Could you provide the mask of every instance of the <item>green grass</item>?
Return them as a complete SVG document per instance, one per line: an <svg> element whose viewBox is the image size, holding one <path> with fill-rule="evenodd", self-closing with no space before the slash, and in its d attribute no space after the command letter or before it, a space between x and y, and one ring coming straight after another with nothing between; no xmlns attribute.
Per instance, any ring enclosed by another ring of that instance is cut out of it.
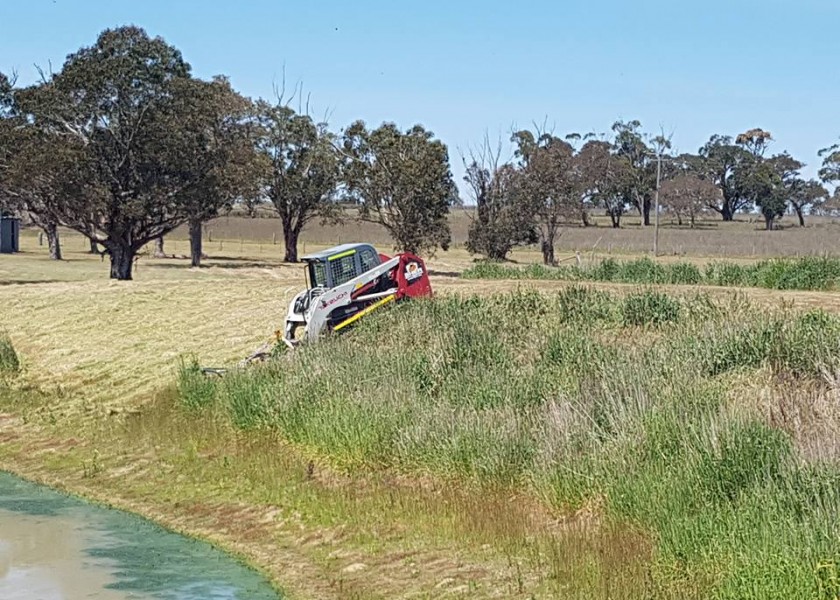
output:
<svg viewBox="0 0 840 600"><path fill-rule="evenodd" d="M623 324L627 326L638 326L650 324L659 324L678 321L681 309L679 302L664 294L653 291L640 294L630 294L624 300L622 306Z"/></svg>
<svg viewBox="0 0 840 600"><path fill-rule="evenodd" d="M809 464L799 456L794 438L754 411L732 409L733 395L742 381L764 381L768 372L776 379L817 386L820 372L840 360L840 319L822 312L768 314L743 303L715 301L703 295L677 298L645 289L622 298L576 286L551 296L526 291L492 297L414 302L363 323L351 334L310 347L261 367L212 383L212 400L202 386L200 403L188 394L183 402L221 408L240 429L271 429L348 471L384 470L469 480L531 491L559 511L572 511L602 498L607 522L641 528L656 544L642 587L650 597L684 597L733 598L831 597L824 588L840 555L840 471L832 464Z"/></svg>
<svg viewBox="0 0 840 600"><path fill-rule="evenodd" d="M198 409L206 407L215 399L215 385L202 371L195 356L188 360L181 360L178 371L178 391L182 404L191 409Z"/></svg>
<svg viewBox="0 0 840 600"><path fill-rule="evenodd" d="M16 351L8 334L0 329L0 376L7 375L13 375L18 373L20 369L20 362Z"/></svg>
<svg viewBox="0 0 840 600"><path fill-rule="evenodd" d="M658 263L648 258L625 261L606 259L595 266L585 267L578 266L548 267L541 265L531 265L525 268L494 263L480 263L464 271L463 277L469 279L516 279L594 281L645 284L669 284L755 287L784 290L836 290L840 279L840 259L828 258L806 257L797 259L770 259L747 265L728 262L715 262L702 269L694 264L685 262L669 263Z"/></svg>

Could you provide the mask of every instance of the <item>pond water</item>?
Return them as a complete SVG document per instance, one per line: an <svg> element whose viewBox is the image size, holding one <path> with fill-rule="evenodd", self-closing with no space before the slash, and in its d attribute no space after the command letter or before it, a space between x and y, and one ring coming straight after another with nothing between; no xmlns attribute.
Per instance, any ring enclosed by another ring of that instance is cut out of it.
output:
<svg viewBox="0 0 840 600"><path fill-rule="evenodd" d="M278 600L277 594L260 575L212 546L167 531L137 516L97 506L0 472L0 600L65 600L88 599L102 600L149 599L182 600Z"/></svg>

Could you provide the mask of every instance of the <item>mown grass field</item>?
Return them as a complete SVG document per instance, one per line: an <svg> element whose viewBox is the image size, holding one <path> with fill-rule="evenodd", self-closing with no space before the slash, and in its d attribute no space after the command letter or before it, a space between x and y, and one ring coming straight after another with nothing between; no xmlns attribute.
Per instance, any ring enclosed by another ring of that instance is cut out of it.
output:
<svg viewBox="0 0 840 600"><path fill-rule="evenodd" d="M110 282L101 259L85 254L82 238L65 236L66 261L51 263L33 235L24 236L24 254L0 257L0 323L20 360L13 368L7 343L0 339L0 467L148 515L176 529L211 539L255 564L295 598L491 597L554 598L835 598L838 590L837 368L840 355L840 296L834 292L552 280L462 279L473 259L458 247L429 260L438 300L389 311L342 337L243 375L210 381L189 371L190 356L204 365L228 365L250 352L280 328L288 301L304 282L300 267L281 263L282 246L255 234L238 236L211 226L206 267L191 270L185 260L141 258L133 283ZM816 227L768 234L780 248L811 235L826 247L802 255L832 254L833 226L824 222ZM752 225L739 222L717 232L737 246ZM704 269L716 252L679 258ZM167 243L167 253L186 252L186 243L175 234ZM512 258L520 264L538 261L534 250L519 250ZM608 254L601 244L583 262L595 265ZM632 259L630 244L612 252ZM316 229L306 249L320 246ZM747 250L737 262L753 264Z"/></svg>

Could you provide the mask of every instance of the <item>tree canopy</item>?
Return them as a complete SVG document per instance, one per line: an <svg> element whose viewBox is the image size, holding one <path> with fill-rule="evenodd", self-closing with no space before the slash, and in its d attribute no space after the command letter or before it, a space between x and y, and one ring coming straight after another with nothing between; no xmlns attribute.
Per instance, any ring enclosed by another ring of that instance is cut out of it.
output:
<svg viewBox="0 0 840 600"><path fill-rule="evenodd" d="M261 102L257 104L258 137L256 141L257 149L263 159L265 171L263 193L271 202L281 220L285 245L285 260L291 262L298 261L297 249L299 236L308 223L318 217L328 220L338 219L340 212L334 199L341 174L341 161L337 150L334 146L335 137L329 130L326 123L317 123L307 115L300 115L286 105Z"/></svg>
<svg viewBox="0 0 840 600"><path fill-rule="evenodd" d="M451 242L451 234L447 217L451 207L459 201L456 187L451 174L447 146L419 124L403 132L395 124L386 123L370 131L362 121L356 121L344 133L341 144L345 162L345 180L349 196L359 204L360 217L364 220L380 224L389 231L397 248L415 253L433 250L438 247L446 250Z"/></svg>
<svg viewBox="0 0 840 600"><path fill-rule="evenodd" d="M57 196L52 208L59 221L105 247L111 262L111 278L131 280L134 257L144 245L192 219L205 219L231 199L229 168L242 140L231 132L246 102L221 77L209 83L194 79L179 51L160 38L152 38L137 26L105 30L93 45L68 56L60 72L14 94L14 110L39 137L59 140L72 151L72 167L66 171L73 182L63 181L55 185L74 185L74 193Z"/></svg>

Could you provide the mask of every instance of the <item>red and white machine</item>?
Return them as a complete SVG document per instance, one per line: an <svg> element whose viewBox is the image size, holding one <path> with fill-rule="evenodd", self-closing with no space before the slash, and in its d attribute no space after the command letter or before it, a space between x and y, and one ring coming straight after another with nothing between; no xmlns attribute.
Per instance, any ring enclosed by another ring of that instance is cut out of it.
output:
<svg viewBox="0 0 840 600"><path fill-rule="evenodd" d="M288 346L293 347L303 340L313 341L326 331L339 331L388 303L409 298L431 297L432 290L426 266L422 259L410 253L402 253L391 257L378 253L370 244L343 244L301 258L306 263L307 289L295 296L288 308L283 339Z"/></svg>

